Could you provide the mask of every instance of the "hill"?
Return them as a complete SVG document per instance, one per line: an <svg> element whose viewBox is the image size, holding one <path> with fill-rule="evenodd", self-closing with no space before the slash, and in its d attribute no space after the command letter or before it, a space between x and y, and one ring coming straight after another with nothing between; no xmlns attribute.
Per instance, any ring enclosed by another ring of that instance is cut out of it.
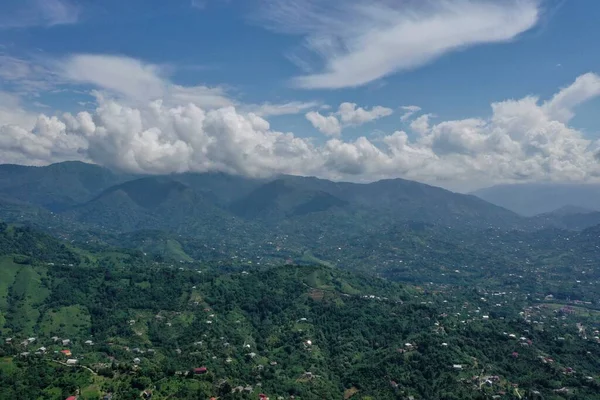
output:
<svg viewBox="0 0 600 400"><path fill-rule="evenodd" d="M0 192L4 197L40 206L51 211L60 211L88 200L102 191L111 186L132 178L131 176L124 174L119 174L95 165L78 162L65 162L42 167L35 167L15 165L0 165Z"/></svg>
<svg viewBox="0 0 600 400"><path fill-rule="evenodd" d="M143 390L152 390L155 398L257 398L260 392L273 398L294 396L301 399L345 398L443 398L480 399L504 393L516 397L542 396L552 398L561 389L585 399L597 394L597 342L577 333L576 323L592 327L600 322L600 312L582 302L561 315L562 324L546 324L562 306L559 299L537 301L527 292L508 288L508 293L482 288L404 285L321 266L288 266L227 270L185 263L178 267L152 261L138 252L109 249L92 253L33 231L4 225L0 231L0 313L0 335L11 340L0 343L0 383L5 397L62 399L80 389L80 399L93 399L109 392L122 399L137 399ZM75 366L65 365L67 359L77 360Z"/></svg>
<svg viewBox="0 0 600 400"><path fill-rule="evenodd" d="M590 184L524 184L500 185L478 190L471 193L488 202L505 208L525 216L533 216L545 213L549 213L566 206L572 206L595 211L600 211L600 185Z"/></svg>
<svg viewBox="0 0 600 400"><path fill-rule="evenodd" d="M165 221L171 219L169 214L185 204L182 208L193 215L214 215L215 224L229 225L227 220L240 216L247 220L267 220L272 224L283 226L292 218L294 224L303 224L301 217L319 215L326 219L337 217L342 210L344 218L351 218L352 213L357 212L365 217L354 222L357 227L366 221L381 223L415 220L451 226L522 228L527 222L511 212L484 202L472 196L459 194L419 183L399 179L376 182L369 184L340 183L320 179L286 176L265 180L258 180L216 173L200 174L186 174L140 178L116 173L98 166L79 163L62 163L44 167L0 166L0 194L7 200L19 201L68 216L71 221L106 226L107 220L102 217L95 221L91 214L123 217L127 222L116 229L134 229L138 226L153 229L172 229L146 214L148 210L160 212ZM183 226L180 230L193 233L195 228Z"/></svg>

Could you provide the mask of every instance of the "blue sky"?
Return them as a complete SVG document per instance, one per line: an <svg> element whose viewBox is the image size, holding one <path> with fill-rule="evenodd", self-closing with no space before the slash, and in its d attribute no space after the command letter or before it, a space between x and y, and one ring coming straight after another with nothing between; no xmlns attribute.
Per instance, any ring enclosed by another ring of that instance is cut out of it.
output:
<svg viewBox="0 0 600 400"><path fill-rule="evenodd" d="M566 165L582 155L567 154L572 148L528 150L533 143L523 143L524 132L507 132L508 137L519 145L520 170L486 172L480 158L500 156L490 146L472 145L480 140L497 141L491 104L537 96L540 105L587 73L591 73L573 96L582 98L568 105L570 117L555 119L578 140L588 157L600 135L596 110L600 105L595 88L600 67L600 53L595 51L600 33L600 3L593 0L509 0L497 3L485 0L407 1L242 0L140 0L95 2L79 0L10 0L0 3L0 106L5 108L3 125L20 125L29 133L28 140L37 141L40 135L32 114L61 118L64 113L88 112L98 128L99 109L109 101L144 113L149 102L161 99L166 110L193 103L206 112L232 105L241 119L252 113L269 122L269 132L288 133L314 147L320 168L312 170L300 167L313 153L284 166L286 157L279 155L247 170L234 161L194 155L185 165L172 166L168 159L173 154L136 155L134 161L108 156L107 144L65 127L65 149L46 148L38 154L6 147L2 161L40 164L74 157L67 150L75 142L86 141L75 153L85 160L118 168L156 172L215 169L252 175L279 172L320 175L336 179L368 180L382 177L401 176L456 187L474 179L480 184L524 180L595 180L591 165ZM159 129L158 148L175 135L183 148L192 146L177 132L167 132L165 126L153 126L145 116L140 126ZM398 160L386 140L400 130L410 142ZM441 131L453 120L465 123L448 134ZM446 164L429 166L423 157L432 161L446 157ZM512 163L506 157L512 144L502 150L501 162ZM536 167L528 165L531 154L541 157ZM467 121L479 119L487 126L474 128ZM525 126L521 129L546 130L548 126ZM452 169L458 180L439 172ZM406 113L408 106L420 108L409 117ZM552 135L541 142L559 145ZM465 139L476 128L479 137ZM353 107L338 108L343 103L356 103ZM406 160L418 153L420 161ZM16 140L15 132L3 136ZM254 152L252 146L241 151ZM549 159L554 156L573 159Z"/></svg>

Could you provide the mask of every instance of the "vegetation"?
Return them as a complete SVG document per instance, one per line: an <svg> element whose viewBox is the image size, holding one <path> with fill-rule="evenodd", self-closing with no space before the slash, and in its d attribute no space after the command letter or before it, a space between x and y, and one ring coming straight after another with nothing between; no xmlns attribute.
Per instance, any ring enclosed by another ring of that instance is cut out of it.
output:
<svg viewBox="0 0 600 400"><path fill-rule="evenodd" d="M62 399L75 394L81 399L98 399L110 393L117 399L137 399L146 390L156 399L257 399L262 392L271 398L322 399L525 399L596 398L600 388L600 304L598 227L582 223L581 214L564 211L527 219L474 198L399 179L362 186L294 176L262 181L217 174L187 174L164 177L130 177L78 162L41 167L0 166L0 215L11 224L0 224L0 398Z"/></svg>

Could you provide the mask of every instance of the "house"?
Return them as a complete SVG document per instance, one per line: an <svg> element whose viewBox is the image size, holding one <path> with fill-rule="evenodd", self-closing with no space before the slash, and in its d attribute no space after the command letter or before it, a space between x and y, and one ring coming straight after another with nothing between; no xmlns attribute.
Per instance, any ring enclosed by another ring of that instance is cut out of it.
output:
<svg viewBox="0 0 600 400"><path fill-rule="evenodd" d="M32 343L36 341L36 338L35 337L31 337L27 339L28 343Z"/></svg>
<svg viewBox="0 0 600 400"><path fill-rule="evenodd" d="M64 350L59 351L64 355L67 356L71 356L72 354L70 350L66 349Z"/></svg>
<svg viewBox="0 0 600 400"><path fill-rule="evenodd" d="M152 398L152 392L149 390L144 390L141 395L142 398L147 400Z"/></svg>
<svg viewBox="0 0 600 400"><path fill-rule="evenodd" d="M41 347L37 350L41 352L44 353L48 350L46 348L42 346L43 347Z"/></svg>
<svg viewBox="0 0 600 400"><path fill-rule="evenodd" d="M70 345L71 343L70 339L63 339L62 341L62 345L65 346Z"/></svg>
<svg viewBox="0 0 600 400"><path fill-rule="evenodd" d="M198 368L194 368L193 372L195 373L193 374L203 374L207 373L207 368L205 367L200 367Z"/></svg>
<svg viewBox="0 0 600 400"><path fill-rule="evenodd" d="M67 362L66 360L67 365L76 365L78 364L78 360L76 359L67 359Z"/></svg>
<svg viewBox="0 0 600 400"><path fill-rule="evenodd" d="M50 339L54 342L57 342L60 338L56 336L54 336Z"/></svg>
<svg viewBox="0 0 600 400"><path fill-rule="evenodd" d="M76 396L70 396L65 399L67 400L76 400L79 398Z"/></svg>
<svg viewBox="0 0 600 400"><path fill-rule="evenodd" d="M104 395L102 399L105 400L112 400L112 394L110 393L108 393Z"/></svg>
<svg viewBox="0 0 600 400"><path fill-rule="evenodd" d="M462 370L462 365L458 364L454 364L452 367L454 368L452 369L458 370Z"/></svg>
<svg viewBox="0 0 600 400"><path fill-rule="evenodd" d="M12 338L6 338L5 341L5 343L11 343L12 342Z"/></svg>
<svg viewBox="0 0 600 400"><path fill-rule="evenodd" d="M268 396L262 393L260 394L259 395L259 399L262 400L269 400Z"/></svg>
<svg viewBox="0 0 600 400"><path fill-rule="evenodd" d="M84 343L87 345L93 345L93 341L91 340L86 340Z"/></svg>
<svg viewBox="0 0 600 400"><path fill-rule="evenodd" d="M137 358L137 357L133 359L134 364L140 364L141 362L140 358Z"/></svg>

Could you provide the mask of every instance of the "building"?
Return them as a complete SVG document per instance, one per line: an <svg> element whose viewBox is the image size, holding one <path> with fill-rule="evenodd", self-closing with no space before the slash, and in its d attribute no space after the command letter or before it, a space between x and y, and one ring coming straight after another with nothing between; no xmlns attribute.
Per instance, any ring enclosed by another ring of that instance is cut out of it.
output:
<svg viewBox="0 0 600 400"><path fill-rule="evenodd" d="M69 359L66 361L67 365L74 365L78 364L78 360L76 359Z"/></svg>
<svg viewBox="0 0 600 400"><path fill-rule="evenodd" d="M207 373L207 368L205 367L200 367L198 368L194 368L194 374L203 374Z"/></svg>

